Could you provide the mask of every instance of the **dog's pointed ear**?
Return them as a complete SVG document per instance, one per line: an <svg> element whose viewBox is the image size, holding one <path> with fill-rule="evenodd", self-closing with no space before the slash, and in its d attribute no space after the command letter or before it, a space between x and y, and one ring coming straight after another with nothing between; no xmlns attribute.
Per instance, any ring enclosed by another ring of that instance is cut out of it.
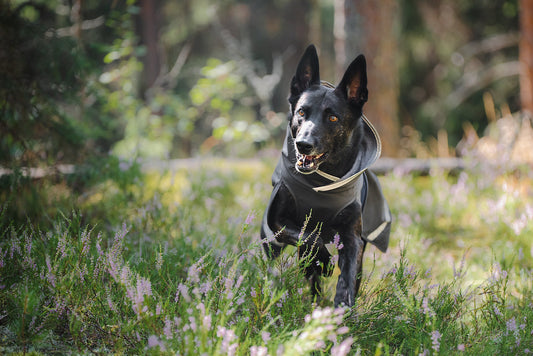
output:
<svg viewBox="0 0 533 356"><path fill-rule="evenodd" d="M366 64L366 60L364 55L359 55L349 66L344 75L341 81L335 90L350 102L358 106L362 107L368 99Z"/></svg>
<svg viewBox="0 0 533 356"><path fill-rule="evenodd" d="M316 84L320 85L319 62L317 52L314 45L309 45L299 62L296 73L291 82L289 101L293 108L302 93L311 86Z"/></svg>

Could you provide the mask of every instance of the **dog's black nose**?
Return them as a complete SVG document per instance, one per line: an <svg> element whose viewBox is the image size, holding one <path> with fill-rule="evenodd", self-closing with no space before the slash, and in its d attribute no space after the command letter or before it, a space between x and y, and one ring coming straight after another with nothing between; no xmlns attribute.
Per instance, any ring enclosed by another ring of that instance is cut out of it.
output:
<svg viewBox="0 0 533 356"><path fill-rule="evenodd" d="M305 140L305 139L301 139L296 141L296 145L300 154L310 155L312 152L314 148L314 145L310 142Z"/></svg>

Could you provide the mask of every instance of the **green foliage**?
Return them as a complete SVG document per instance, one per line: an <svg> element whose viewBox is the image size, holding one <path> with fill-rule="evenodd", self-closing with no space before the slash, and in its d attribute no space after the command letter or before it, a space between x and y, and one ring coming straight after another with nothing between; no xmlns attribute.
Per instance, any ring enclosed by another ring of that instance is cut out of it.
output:
<svg viewBox="0 0 533 356"><path fill-rule="evenodd" d="M66 110L67 106L77 101L77 94L82 84L81 78L86 73L86 64L77 44L71 38L58 38L47 31L46 10L38 7L33 9L30 3L13 8L3 0L0 4L0 48L3 54L0 58L0 127L2 133L0 140L0 165L17 166L21 164L34 164L41 161L53 162L64 157L75 159L71 152L80 148L83 138L82 132L71 114ZM27 19L38 17L35 21ZM30 8L33 15L29 16Z"/></svg>
<svg viewBox="0 0 533 356"><path fill-rule="evenodd" d="M141 175L132 167L130 171L109 167L109 175L78 201L81 211L54 217L49 227L13 223L4 205L0 218L0 296L2 352L74 352L156 354L161 353L256 354L345 354L349 351L364 354L487 354L526 353L533 348L533 295L532 274L533 260L528 242L532 226L519 224L522 214L531 214L531 203L514 190L532 178L501 173L490 175L485 170L448 178L441 172L423 178L397 174L381 178L395 217L392 246L387 254L374 254L371 246L367 250L362 289L353 310L331 309L337 270L332 278L326 278L323 298L317 303L312 298L295 248L288 248L275 262L265 259L258 236L259 217L270 192L268 173L272 168L258 162L241 164L213 161L204 162L199 168ZM488 202L505 195L506 204Z"/></svg>
<svg viewBox="0 0 533 356"><path fill-rule="evenodd" d="M1 1L0 48L5 55L0 56L0 130L0 164L11 167L52 165L63 162L76 164L111 153L127 160L191 156L206 153L247 156L269 143L284 130L279 130L287 105L285 95L295 59L288 55L290 47L304 47L305 35L265 41L261 36L295 28L293 23L282 21L280 16L272 23L265 23L266 29L257 29L251 12L261 9L274 13L301 11L308 13L312 23L302 25L318 38L321 31L331 33L333 25L333 6L325 1L309 5L295 2L262 5L229 1L214 3L207 1L160 2L157 6L161 17L159 45L161 49L161 79L170 73L169 68L184 48L194 48L184 57L183 66L169 82L142 83L143 67L142 62L148 51L146 44L141 42L140 9L135 1L109 2L84 1L78 24L73 8L56 1ZM496 81L487 88L476 91L457 108L446 101L461 83L466 83L465 76L517 58L516 46L512 44L501 50L469 54L466 45L484 38L518 29L518 5L516 0L432 3L406 0L401 3L401 45L399 53L402 113L405 123L414 125L424 139L434 136L438 129L447 129L452 145L461 137L463 122L470 121L479 132L487 125L482 106L482 91L490 90L497 106L510 106L511 110L518 109L517 82L516 77ZM281 73L268 74L278 53L286 53L281 84L268 98L260 98L251 82L254 78L269 81ZM332 43L322 40L324 63L334 63L329 54L334 53ZM95 18L104 24L76 33L77 25L90 25ZM235 36L231 46L223 38Z"/></svg>
<svg viewBox="0 0 533 356"><path fill-rule="evenodd" d="M249 144L266 142L270 137L270 133L265 124L255 120L255 115L251 108L247 108L242 104L246 99L250 100L247 87L237 68L237 64L233 61L225 62L213 58L208 60L206 66L202 68L202 77L191 90L189 94L192 103L197 109L198 116L202 118L200 124L212 126L212 136L219 150L233 150L232 154L241 154L255 148Z"/></svg>
<svg viewBox="0 0 533 356"><path fill-rule="evenodd" d="M480 134L488 124L483 106L482 94L487 91L493 95L498 106L509 106L513 112L520 110L519 99L518 75L501 79L490 75L487 83L483 83L482 77L484 73L500 64L518 60L518 43L511 41L501 47L481 45L483 41L499 35L518 34L519 30L518 9L518 0L480 1L468 2L460 1L436 2L431 4L413 0L403 0L401 4L401 28L399 58L400 102L403 123L414 126L421 133L425 141L429 137L436 137L437 130L446 129L450 139L450 144L455 145L463 137L463 124L470 121ZM473 90L468 96L462 90L468 87Z"/></svg>
<svg viewBox="0 0 533 356"><path fill-rule="evenodd" d="M138 59L142 48L137 45L136 37L132 31L131 17L126 16L121 26L122 34L104 58L104 62L109 65L107 70L100 76L99 81L111 89L104 111L124 122L124 137L115 144L112 151L118 156L126 159L147 158L166 158L170 156L190 155L198 152L219 151L242 155L254 149L253 144L268 141L270 135L264 124L255 121L255 113L240 101L248 99L247 88L242 77L233 61L224 62L215 58L210 58L200 70L201 75L187 93L179 93L155 86L148 91L146 99L138 90L139 85L134 81L141 76L142 65Z"/></svg>

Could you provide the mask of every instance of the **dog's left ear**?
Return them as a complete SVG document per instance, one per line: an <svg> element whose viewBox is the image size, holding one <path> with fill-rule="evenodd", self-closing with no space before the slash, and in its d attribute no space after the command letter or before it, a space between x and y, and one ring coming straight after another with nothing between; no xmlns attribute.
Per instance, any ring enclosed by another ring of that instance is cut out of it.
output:
<svg viewBox="0 0 533 356"><path fill-rule="evenodd" d="M309 45L299 62L295 75L292 79L290 89L289 101L291 105L292 109L302 93L311 86L320 84L319 63L317 52L314 45Z"/></svg>
<svg viewBox="0 0 533 356"><path fill-rule="evenodd" d="M366 65L366 61L364 55L359 55L349 66L344 75L341 81L335 90L340 93L344 97L351 103L356 105L362 107L368 99Z"/></svg>

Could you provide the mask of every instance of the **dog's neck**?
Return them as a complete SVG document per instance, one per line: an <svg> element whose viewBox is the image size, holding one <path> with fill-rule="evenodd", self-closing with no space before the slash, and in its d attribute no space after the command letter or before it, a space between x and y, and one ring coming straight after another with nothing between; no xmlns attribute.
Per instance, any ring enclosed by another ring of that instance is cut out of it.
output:
<svg viewBox="0 0 533 356"><path fill-rule="evenodd" d="M335 156L339 157L333 161L327 161L320 165L320 170L332 176L340 178L344 176L353 169L353 167L357 159L359 148L361 144L362 138L363 126L361 121L357 126L352 133L347 145Z"/></svg>

